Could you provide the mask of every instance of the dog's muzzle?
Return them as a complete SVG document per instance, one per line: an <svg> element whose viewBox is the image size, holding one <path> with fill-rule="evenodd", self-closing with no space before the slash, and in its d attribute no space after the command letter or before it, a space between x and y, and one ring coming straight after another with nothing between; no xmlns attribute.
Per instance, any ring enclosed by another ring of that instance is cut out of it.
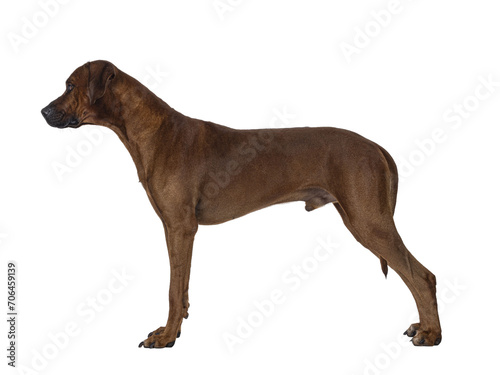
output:
<svg viewBox="0 0 500 375"><path fill-rule="evenodd" d="M46 121L50 126L58 128L75 127L79 124L79 120L75 117L71 116L66 116L65 112L60 112L56 111L54 107L49 105L42 109L41 112Z"/></svg>

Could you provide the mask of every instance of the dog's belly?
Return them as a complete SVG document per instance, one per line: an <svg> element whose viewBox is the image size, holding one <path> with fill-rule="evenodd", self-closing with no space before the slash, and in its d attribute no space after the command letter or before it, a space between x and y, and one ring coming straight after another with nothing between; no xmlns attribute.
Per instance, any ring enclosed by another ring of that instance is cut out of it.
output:
<svg viewBox="0 0 500 375"><path fill-rule="evenodd" d="M335 197L326 191L320 188L306 188L306 189L294 192L284 194L280 197L266 197L262 196L256 197L249 197L246 201L233 204L230 201L216 200L209 202L201 200L197 207L196 214L199 224L204 225L210 225L222 223L275 204L297 201L305 201L305 210L311 211L328 203L337 201Z"/></svg>

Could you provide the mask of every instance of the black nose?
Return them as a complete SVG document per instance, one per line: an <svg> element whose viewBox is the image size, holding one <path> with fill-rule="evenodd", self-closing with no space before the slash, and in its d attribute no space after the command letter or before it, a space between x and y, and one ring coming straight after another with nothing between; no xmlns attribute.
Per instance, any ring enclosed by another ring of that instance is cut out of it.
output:
<svg viewBox="0 0 500 375"><path fill-rule="evenodd" d="M53 110L50 106L48 106L44 108L41 111L42 115L46 118L47 118L52 114Z"/></svg>

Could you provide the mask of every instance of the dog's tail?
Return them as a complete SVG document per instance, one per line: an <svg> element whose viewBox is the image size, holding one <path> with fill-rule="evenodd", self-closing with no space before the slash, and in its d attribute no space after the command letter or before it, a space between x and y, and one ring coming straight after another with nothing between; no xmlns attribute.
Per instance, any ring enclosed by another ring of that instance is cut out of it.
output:
<svg viewBox="0 0 500 375"><path fill-rule="evenodd" d="M382 271L384 274L385 278L387 278L388 268L387 262L384 258L380 257L380 260Z"/></svg>
<svg viewBox="0 0 500 375"><path fill-rule="evenodd" d="M386 162L387 167L389 173L387 174L388 182L388 196L389 204L391 211L392 215L394 215L396 203L397 194L398 186L398 174L397 167L395 162L391 156L385 149L380 146L378 146ZM382 271L387 279L388 267L387 262L384 258L380 257L380 260Z"/></svg>

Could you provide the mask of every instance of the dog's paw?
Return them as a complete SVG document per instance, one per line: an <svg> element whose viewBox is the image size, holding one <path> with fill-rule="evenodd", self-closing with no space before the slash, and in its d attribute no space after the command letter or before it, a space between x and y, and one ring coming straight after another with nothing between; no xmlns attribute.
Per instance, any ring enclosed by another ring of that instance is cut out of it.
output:
<svg viewBox="0 0 500 375"><path fill-rule="evenodd" d="M158 348L173 347L175 343L176 339L180 337L181 333L180 330L177 334L175 338L169 338L165 331L165 327L161 327L156 330L152 332L150 332L147 339L143 341L139 344L139 348L143 347L146 348Z"/></svg>
<svg viewBox="0 0 500 375"><path fill-rule="evenodd" d="M427 330L421 329L421 325L418 323L416 323L411 325L403 334L404 334L412 338L411 340L414 346L436 346L440 344L442 339L441 332L440 330L436 330L428 329Z"/></svg>

